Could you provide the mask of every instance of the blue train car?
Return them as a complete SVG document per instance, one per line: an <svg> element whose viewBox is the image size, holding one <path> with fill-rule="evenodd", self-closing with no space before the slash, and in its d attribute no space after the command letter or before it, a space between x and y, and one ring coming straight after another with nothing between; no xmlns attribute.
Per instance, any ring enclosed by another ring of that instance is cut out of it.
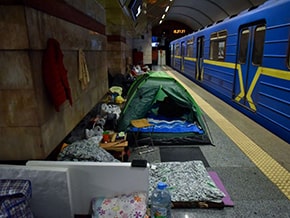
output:
<svg viewBox="0 0 290 218"><path fill-rule="evenodd" d="M290 35L290 17L289 12L290 4L290 0L270 0L261 5L244 11L236 15L224 19L188 35L171 42L170 44L171 54L171 67L183 74L242 112L289 143L290 143L290 45L289 41Z"/></svg>

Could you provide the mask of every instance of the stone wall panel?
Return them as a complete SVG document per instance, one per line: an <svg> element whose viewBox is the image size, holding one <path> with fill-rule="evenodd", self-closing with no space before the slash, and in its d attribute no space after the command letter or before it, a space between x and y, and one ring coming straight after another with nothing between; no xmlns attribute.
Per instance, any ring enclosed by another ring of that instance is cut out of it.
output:
<svg viewBox="0 0 290 218"><path fill-rule="evenodd" d="M44 157L43 147L42 142L40 128L36 127L27 127L5 128L0 128L0 133L2 137L0 137L0 160L21 160L36 159L40 159Z"/></svg>
<svg viewBox="0 0 290 218"><path fill-rule="evenodd" d="M9 30L9 34L0 36L5 45L0 52L0 61L3 65L0 76L0 117L1 145L5 142L5 146L0 146L0 156L7 156L9 160L40 158L46 158L65 138L69 133L97 103L104 95L108 91L107 62L106 50L107 38L103 35L61 19L47 14L32 8L17 5L15 6L0 6L0 28ZM49 37L55 38L60 44L64 56L63 61L72 93L73 105L71 106L68 101L61 105L60 112L56 111L50 100L44 84L42 70L43 54ZM73 0L66 2L71 2L76 7L81 4L84 8L76 8L93 17L103 23L105 19L105 10L93 0L79 1ZM79 48L85 52L86 60L90 75L90 82L85 90L81 89L78 77L79 73L78 52ZM19 30L20 34L16 33L15 29Z"/></svg>
<svg viewBox="0 0 290 218"><path fill-rule="evenodd" d="M25 51L20 50L22 51L1 51L0 54L0 61L1 65L0 74L0 87L2 90L5 89L9 90L14 89L32 89L33 87L33 82L31 74L31 67L29 58L29 54Z"/></svg>
<svg viewBox="0 0 290 218"><path fill-rule="evenodd" d="M105 16L106 17L104 8L96 1L88 1L70 0L64 0L70 5L71 5L81 11L85 14L91 17L104 25L106 22Z"/></svg>
<svg viewBox="0 0 290 218"><path fill-rule="evenodd" d="M29 48L29 43L25 18L24 8L20 6L1 6L0 4L0 28L1 32L0 37L0 49L25 49Z"/></svg>
<svg viewBox="0 0 290 218"><path fill-rule="evenodd" d="M48 38L55 38L60 44L62 49L65 50L89 49L90 50L103 50L105 37L91 30L86 29L82 27L69 22L47 14L41 12L31 8L26 8L26 17L28 25L28 30L29 38L34 40L30 40L30 47L34 49L44 49Z"/></svg>
<svg viewBox="0 0 290 218"><path fill-rule="evenodd" d="M24 90L20 89L18 90L12 90L0 91L1 107L0 124L1 128L5 126L9 128L12 127L24 127L37 126L39 125L38 116L38 108L37 104L35 100L35 95L34 90Z"/></svg>

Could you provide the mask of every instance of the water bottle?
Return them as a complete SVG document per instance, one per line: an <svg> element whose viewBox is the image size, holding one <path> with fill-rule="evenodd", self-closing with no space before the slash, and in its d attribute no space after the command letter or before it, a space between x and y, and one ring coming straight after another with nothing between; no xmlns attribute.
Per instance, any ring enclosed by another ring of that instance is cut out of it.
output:
<svg viewBox="0 0 290 218"><path fill-rule="evenodd" d="M167 184L162 182L158 182L157 186L153 192L151 198L151 218L170 218L171 216L171 197L169 192L167 189Z"/></svg>

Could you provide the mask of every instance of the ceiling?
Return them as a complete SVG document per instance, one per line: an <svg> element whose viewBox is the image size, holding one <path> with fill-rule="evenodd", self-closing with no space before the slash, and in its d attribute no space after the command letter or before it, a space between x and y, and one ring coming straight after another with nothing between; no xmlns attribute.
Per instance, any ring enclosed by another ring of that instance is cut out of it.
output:
<svg viewBox="0 0 290 218"><path fill-rule="evenodd" d="M170 0L147 0L147 17L150 18L149 21L153 27L159 25L162 15L165 14L164 21L177 21L186 25L192 29L197 30L203 27L213 23L217 21L238 13L246 9L256 6L265 2L267 0L235 0L237 1L229 0L174 0L170 2ZM167 13L164 12L168 4L170 7Z"/></svg>
<svg viewBox="0 0 290 218"><path fill-rule="evenodd" d="M107 12L107 22L116 27L123 27L138 34L147 31L148 27L153 28L159 25L163 15L164 15L163 22L168 21L175 21L186 25L193 30L197 30L217 21L236 14L246 9L256 6L265 2L267 0L235 0L237 1L229 0L143 0L139 0L142 4L142 11L135 21L132 20L128 7L131 0L95 0L103 5ZM169 10L165 12L166 6L169 6Z"/></svg>

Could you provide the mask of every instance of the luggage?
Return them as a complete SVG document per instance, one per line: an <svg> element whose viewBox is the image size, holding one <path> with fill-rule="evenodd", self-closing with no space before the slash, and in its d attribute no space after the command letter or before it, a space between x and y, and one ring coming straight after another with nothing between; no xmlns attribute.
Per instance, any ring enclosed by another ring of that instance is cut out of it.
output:
<svg viewBox="0 0 290 218"><path fill-rule="evenodd" d="M31 183L29 180L3 179L1 180L0 181L0 218L13 218L18 217L33 218L33 214L29 204L29 200L30 200L32 196L32 192Z"/></svg>

